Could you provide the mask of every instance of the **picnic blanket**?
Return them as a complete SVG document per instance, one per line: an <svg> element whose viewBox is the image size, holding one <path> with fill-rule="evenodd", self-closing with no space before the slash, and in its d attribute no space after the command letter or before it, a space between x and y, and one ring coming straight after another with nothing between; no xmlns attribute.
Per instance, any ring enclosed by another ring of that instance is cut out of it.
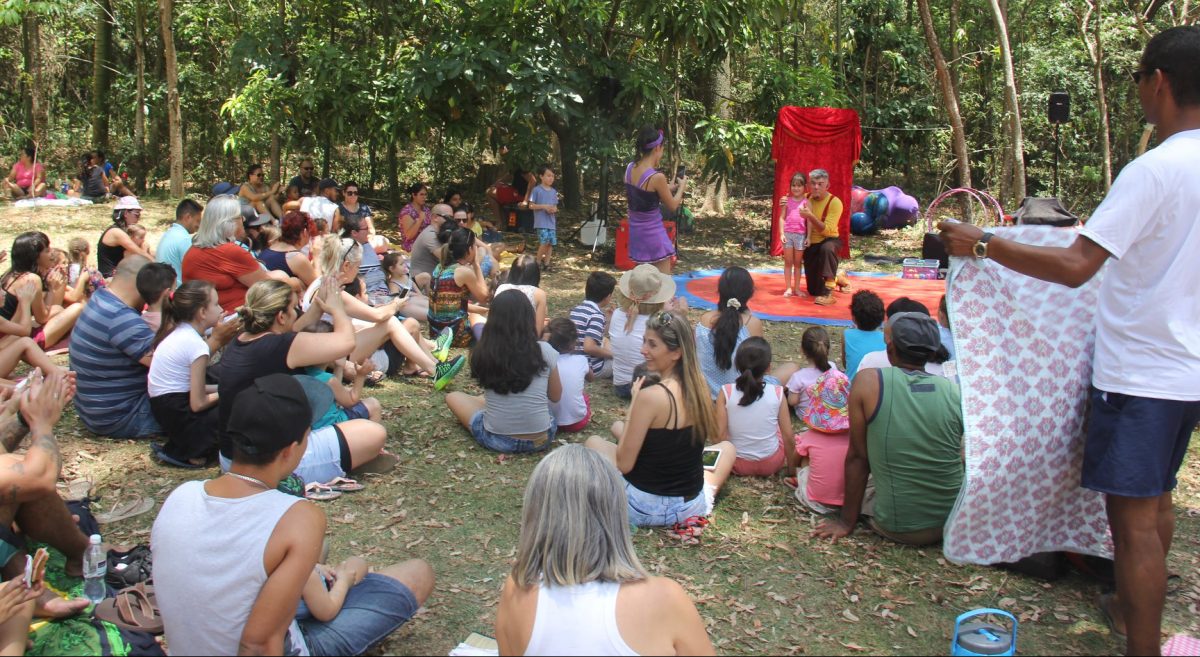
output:
<svg viewBox="0 0 1200 657"><path fill-rule="evenodd" d="M962 490L945 528L944 553L951 562L985 564L1012 562L1036 553L1063 550L1111 558L1111 546L1102 495L1079 487L1095 332L1095 316L1100 275L1077 289L1045 282L1009 270L988 259L953 258L948 283L947 297L962 392L966 467ZM996 235L1033 245L1068 246L1077 236L1075 229L1040 226L994 228Z"/></svg>
<svg viewBox="0 0 1200 657"><path fill-rule="evenodd" d="M92 205L92 201L79 198L38 198L34 199L22 199L15 202L14 206L19 208L34 207L68 207Z"/></svg>

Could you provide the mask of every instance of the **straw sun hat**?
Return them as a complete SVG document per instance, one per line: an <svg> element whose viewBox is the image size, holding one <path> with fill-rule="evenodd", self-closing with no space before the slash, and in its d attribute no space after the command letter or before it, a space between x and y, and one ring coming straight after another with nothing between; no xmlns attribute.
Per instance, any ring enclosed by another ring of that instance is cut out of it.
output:
<svg viewBox="0 0 1200 657"><path fill-rule="evenodd" d="M618 287L622 294L631 301L639 303L664 303L674 297L676 286L674 279L670 276L661 272L653 265L642 264L624 273L619 280Z"/></svg>

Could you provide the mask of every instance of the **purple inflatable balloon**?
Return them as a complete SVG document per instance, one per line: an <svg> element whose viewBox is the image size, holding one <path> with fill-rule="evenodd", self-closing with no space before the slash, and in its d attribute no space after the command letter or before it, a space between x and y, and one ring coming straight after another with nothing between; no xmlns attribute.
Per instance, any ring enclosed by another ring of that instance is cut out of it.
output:
<svg viewBox="0 0 1200 657"><path fill-rule="evenodd" d="M881 227L887 229L892 229L911 225L917 221L919 213L919 204L915 198L906 194L899 187L892 186L879 190L872 190L873 193L880 193L888 199L888 213L882 218Z"/></svg>

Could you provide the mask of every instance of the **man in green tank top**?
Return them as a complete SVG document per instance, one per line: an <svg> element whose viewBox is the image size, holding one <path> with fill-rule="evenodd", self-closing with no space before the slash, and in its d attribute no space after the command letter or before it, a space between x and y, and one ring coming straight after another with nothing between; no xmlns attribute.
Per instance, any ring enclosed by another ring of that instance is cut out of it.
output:
<svg viewBox="0 0 1200 657"><path fill-rule="evenodd" d="M957 499L963 478L961 397L958 386L950 380L924 372L924 365L944 350L936 322L925 313L908 312L892 315L884 329L890 368L862 370L854 379L849 400L851 442L845 465L845 501L840 517L821 523L815 534L836 540L851 533L861 515L869 475L873 479L875 493L870 527L884 537L904 544L925 545L939 542L947 519Z"/></svg>

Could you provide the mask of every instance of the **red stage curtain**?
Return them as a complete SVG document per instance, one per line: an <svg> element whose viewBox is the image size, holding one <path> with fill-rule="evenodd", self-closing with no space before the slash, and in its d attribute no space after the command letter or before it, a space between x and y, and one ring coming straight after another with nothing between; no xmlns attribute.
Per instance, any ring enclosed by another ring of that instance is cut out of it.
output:
<svg viewBox="0 0 1200 657"><path fill-rule="evenodd" d="M848 258L850 253L849 242L850 192L853 180L853 169L859 158L862 140L858 113L849 109L799 107L787 106L779 110L773 138L772 159L776 161L774 193L772 197L772 221L771 254L782 255L782 244L779 238L779 198L789 193L791 176L798 171L807 172L817 168L826 169L830 175L830 192L842 200L844 210L839 220L840 234L843 244L841 258Z"/></svg>

